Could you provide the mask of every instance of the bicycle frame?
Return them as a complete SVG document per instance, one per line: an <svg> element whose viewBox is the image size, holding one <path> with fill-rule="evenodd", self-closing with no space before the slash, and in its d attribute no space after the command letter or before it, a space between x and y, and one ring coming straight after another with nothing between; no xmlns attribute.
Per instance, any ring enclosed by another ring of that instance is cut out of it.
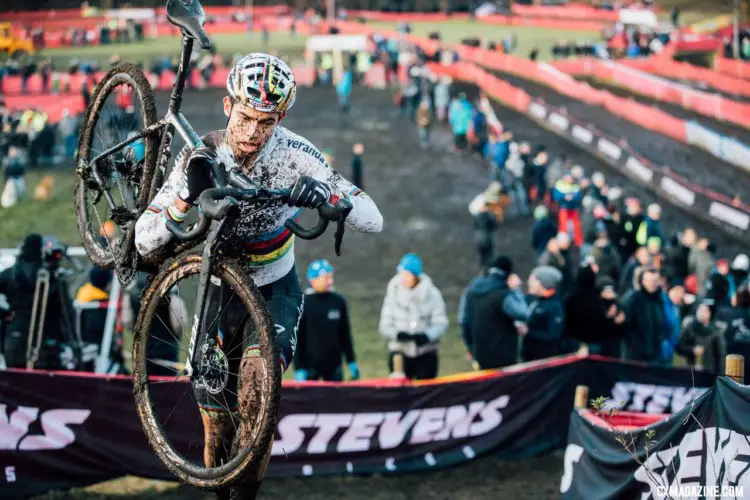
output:
<svg viewBox="0 0 750 500"><path fill-rule="evenodd" d="M183 34L180 60L175 84L172 90L166 115L156 123L140 131L133 136L104 151L92 159L89 165L94 179L99 186L103 186L104 182L99 173L97 167L98 162L104 158L120 151L142 138L158 133L171 132L172 129L176 130L186 142L194 147L203 146L203 142L184 116L180 111L186 80L188 76L190 58L192 51L194 40ZM172 133L165 133L160 146L156 164L161 169L165 169L168 159L171 154ZM102 189L104 196L111 210L116 206L111 194L108 190Z"/></svg>

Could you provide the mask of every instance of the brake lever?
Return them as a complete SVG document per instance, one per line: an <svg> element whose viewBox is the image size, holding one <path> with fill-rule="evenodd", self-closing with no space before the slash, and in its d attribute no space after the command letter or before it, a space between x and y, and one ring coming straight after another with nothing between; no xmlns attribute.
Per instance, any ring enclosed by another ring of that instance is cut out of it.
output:
<svg viewBox="0 0 750 500"><path fill-rule="evenodd" d="M337 256L341 256L341 248L343 240L345 229L345 218L343 218L337 222L337 228L334 235L334 242L335 252Z"/></svg>

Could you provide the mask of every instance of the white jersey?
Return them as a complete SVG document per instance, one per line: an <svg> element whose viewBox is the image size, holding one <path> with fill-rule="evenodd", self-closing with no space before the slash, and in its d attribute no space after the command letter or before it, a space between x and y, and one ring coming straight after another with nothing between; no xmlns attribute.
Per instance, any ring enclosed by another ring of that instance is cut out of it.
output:
<svg viewBox="0 0 750 500"><path fill-rule="evenodd" d="M307 140L279 125L260 152L246 175L257 184L269 189L290 189L301 176L306 175L328 184L334 193L349 200L354 206L346 220L347 227L362 232L378 232L382 229L383 219L374 202L363 192L331 168L321 153ZM279 201L256 203L242 201L239 206L240 214L233 227L227 227L225 234L229 242L236 245L256 285L261 286L274 282L289 273L294 264L294 235L284 226L285 220L298 216L300 209ZM150 205L137 221L135 241L138 252L145 256L164 245L173 237L166 227L166 220L181 222L184 217L172 206L178 197L187 198L187 183L186 168L191 149L186 146L178 155L172 172ZM225 140L225 130L208 133L203 139L205 145L216 153L218 159L228 170L239 168L231 149Z"/></svg>

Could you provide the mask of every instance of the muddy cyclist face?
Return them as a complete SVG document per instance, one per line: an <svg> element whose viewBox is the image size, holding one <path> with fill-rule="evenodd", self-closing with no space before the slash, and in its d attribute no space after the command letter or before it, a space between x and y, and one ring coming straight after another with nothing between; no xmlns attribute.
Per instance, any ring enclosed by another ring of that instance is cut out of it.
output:
<svg viewBox="0 0 750 500"><path fill-rule="evenodd" d="M260 112L233 100L227 96L223 101L225 114L229 119L227 125L227 141L238 161L258 152L269 138L280 121L282 115L278 112L270 113Z"/></svg>

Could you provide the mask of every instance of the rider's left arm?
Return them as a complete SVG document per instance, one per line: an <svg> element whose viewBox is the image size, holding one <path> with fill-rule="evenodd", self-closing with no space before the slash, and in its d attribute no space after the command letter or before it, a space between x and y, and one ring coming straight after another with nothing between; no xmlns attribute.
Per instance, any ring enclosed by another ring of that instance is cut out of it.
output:
<svg viewBox="0 0 750 500"><path fill-rule="evenodd" d="M335 194L347 199L352 203L353 208L346 220L346 225L352 229L362 232L381 232L383 224L383 218L373 200L365 193L343 177L329 166L320 153L315 156L305 153L301 153L298 162L301 175L307 175L327 184Z"/></svg>

